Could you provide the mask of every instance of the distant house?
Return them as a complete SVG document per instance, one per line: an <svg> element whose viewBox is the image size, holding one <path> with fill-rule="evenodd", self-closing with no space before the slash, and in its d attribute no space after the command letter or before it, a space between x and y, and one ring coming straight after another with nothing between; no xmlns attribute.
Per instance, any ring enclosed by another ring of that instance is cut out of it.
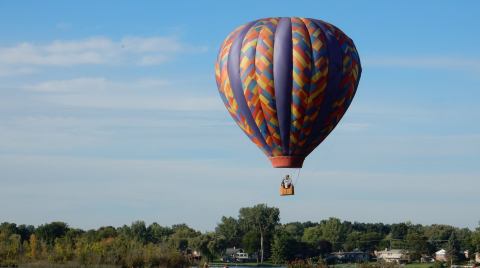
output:
<svg viewBox="0 0 480 268"><path fill-rule="evenodd" d="M190 259L195 260L200 260L202 256L201 255L200 251L197 250L187 249L184 252L185 256Z"/></svg>
<svg viewBox="0 0 480 268"><path fill-rule="evenodd" d="M234 247L232 248L227 248L223 257L222 260L226 262L245 262L249 260L250 259L248 253L246 253L243 249Z"/></svg>
<svg viewBox="0 0 480 268"><path fill-rule="evenodd" d="M382 260L386 262L395 262L401 264L410 262L410 256L408 251L403 249L392 249L390 250L386 249L382 251L376 251L375 254L377 258L377 260Z"/></svg>
<svg viewBox="0 0 480 268"><path fill-rule="evenodd" d="M445 249L440 249L439 251L435 252L435 260L437 261L446 262L447 260L447 253Z"/></svg>
<svg viewBox="0 0 480 268"><path fill-rule="evenodd" d="M243 249L234 247L232 248L227 248L225 252L225 255L230 255L232 256L236 254L237 253L243 253L244 251Z"/></svg>
<svg viewBox="0 0 480 268"><path fill-rule="evenodd" d="M344 263L361 262L366 262L370 260L370 255L367 253L362 251L356 250L355 251L345 252L339 251L341 252L335 252L331 253L328 259L333 260L336 262Z"/></svg>
<svg viewBox="0 0 480 268"><path fill-rule="evenodd" d="M433 257L426 255L423 254L420 259L420 262L423 263L428 263L435 262L435 259Z"/></svg>

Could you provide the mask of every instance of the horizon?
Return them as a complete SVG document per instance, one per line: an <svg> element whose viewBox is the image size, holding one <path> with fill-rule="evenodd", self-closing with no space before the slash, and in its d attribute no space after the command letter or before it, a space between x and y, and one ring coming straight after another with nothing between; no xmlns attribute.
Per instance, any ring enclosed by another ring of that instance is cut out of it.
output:
<svg viewBox="0 0 480 268"><path fill-rule="evenodd" d="M139 4L112 1L72 3L57 1L0 2L0 164L0 222L23 223L36 226L55 221L62 221L82 229L125 225L139 219L149 223L156 222L166 227L179 222L201 231L212 230L222 216L237 217L239 208L261 203L280 208L282 222L316 222L333 216L344 221L395 223L408 222L425 225L438 224L474 229L480 222L477 206L480 202L480 123L480 51L472 47L480 38L476 33L480 25L477 15L480 3L437 1L386 3L380 1L331 3L298 1L294 4L279 4L274 1L244 1L238 5L219 1L162 3L150 1ZM226 36L237 27L255 19L273 16L293 16L317 18L336 25L353 40L359 53L363 71L357 93L344 117L330 135L305 161L300 178L296 183L296 196L285 198L278 197L278 188L285 171L272 168L267 158L237 127L224 107L215 83L214 64L220 46Z"/></svg>
<svg viewBox="0 0 480 268"><path fill-rule="evenodd" d="M186 224L187 226L203 233L215 232L216 228L220 222L222 217L232 217L238 220L238 216L229 216L221 215L218 221L213 229L200 230L189 224L185 222L174 223L169 225L164 225L159 222L154 221L152 222L148 222L141 219L137 219L131 222L118 225L105 225L88 228L84 228L72 225L70 223L61 221L55 221L47 222L35 225L26 223L8 222L9 221L0 222L0 224L5 223L16 224L17 228L19 225L32 226L36 228L42 225L49 224L55 222L63 222L70 228L76 229L80 229L84 231L93 230L97 230L104 227L108 227L121 228L124 226L129 226L136 222L144 222L147 227L152 224L156 223L164 227L172 227L178 225ZM343 223L345 222L365 224L382 224L386 225L405 224L410 224L413 226L420 225L425 227L430 226L436 225L443 226L450 226L455 228L462 229L466 228L472 231L474 231L480 227L480 222L479 220L478 225L471 228L467 226L458 226L440 223L422 224L409 221L399 222L372 222L350 221L344 219L333 217L327 217L323 219L316 221L307 220L303 221L298 221L282 222L281 217L281 210L280 212L280 224L287 225L293 223L305 223L309 222L315 224L319 224L324 221L334 218L339 220Z"/></svg>

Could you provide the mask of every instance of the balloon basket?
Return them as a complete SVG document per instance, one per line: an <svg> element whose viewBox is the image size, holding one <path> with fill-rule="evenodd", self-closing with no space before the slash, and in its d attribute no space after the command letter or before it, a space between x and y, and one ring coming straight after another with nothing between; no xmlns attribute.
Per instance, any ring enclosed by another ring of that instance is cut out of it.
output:
<svg viewBox="0 0 480 268"><path fill-rule="evenodd" d="M286 188L282 186L280 186L280 196L285 196L294 195L294 187L292 184L290 187Z"/></svg>

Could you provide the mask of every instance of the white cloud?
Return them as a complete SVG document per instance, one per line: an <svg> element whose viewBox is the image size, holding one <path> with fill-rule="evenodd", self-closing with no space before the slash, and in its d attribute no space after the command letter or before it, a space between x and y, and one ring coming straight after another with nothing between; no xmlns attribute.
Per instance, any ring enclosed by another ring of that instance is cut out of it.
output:
<svg viewBox="0 0 480 268"><path fill-rule="evenodd" d="M12 68L8 67L4 67L0 66L0 77L11 76L15 76L31 74L36 72L36 70L32 68L28 67Z"/></svg>
<svg viewBox="0 0 480 268"><path fill-rule="evenodd" d="M167 95L155 97L150 96L130 94L113 95L109 94L95 94L91 95L79 94L68 94L62 95L44 97L45 100L57 104L76 107L111 109L126 109L149 110L182 111L201 111L218 110L223 109L218 99L213 97L197 97L173 96Z"/></svg>
<svg viewBox="0 0 480 268"><path fill-rule="evenodd" d="M43 92L65 92L63 93L72 92L82 92L95 90L95 91L108 89L109 83L105 78L75 78L77 79L63 80L53 80L42 82L35 84L25 86L24 88L32 91Z"/></svg>
<svg viewBox="0 0 480 268"><path fill-rule="evenodd" d="M433 69L445 69L467 71L478 73L480 72L480 59L474 59L458 57L438 56L366 56L362 61L364 66L393 67L410 68Z"/></svg>
<svg viewBox="0 0 480 268"><path fill-rule="evenodd" d="M110 80L100 77L86 77L64 80L51 80L25 86L24 90L42 93L36 97L48 102L67 106L82 107L117 109L165 110L174 111L199 111L222 110L224 109L218 96L211 94L205 96L198 94L198 90L193 90L186 88L182 88L177 84L165 80L155 79L143 79L123 82Z"/></svg>
<svg viewBox="0 0 480 268"><path fill-rule="evenodd" d="M213 228L222 215L236 216L239 208L261 203L281 208L282 222L311 220L315 221L334 216L349 220L368 222L399 222L409 220L426 224L442 223L473 227L477 224L476 214L465 215L464 211L473 211L479 199L474 186L478 185L478 174L458 173L446 174L436 173L424 174L365 172L349 172L344 170L326 169L319 173L306 167L297 186L297 195L288 199L278 197L279 176L275 176L276 171L269 167L266 161L258 165L246 167L244 162L232 163L222 160L140 160L43 156L0 155L0 168L3 172L0 182L4 185L0 190L0 201L15 200L3 213L4 220L33 224L41 224L61 216L64 221L85 227L97 227L104 224L127 224L139 218L148 222L155 221L167 225L182 222L204 230ZM456 217L441 212L447 208ZM99 218L93 216L101 213L103 217ZM202 211L202 217L198 217L198 211ZM38 206L31 206L33 201Z"/></svg>
<svg viewBox="0 0 480 268"><path fill-rule="evenodd" d="M3 90L8 98L2 100L0 122L0 151L19 152L56 152L68 150L87 150L93 146L105 150L113 143L143 145L139 140L148 138L154 140L160 136L168 137L169 143L163 147L173 147L172 141L188 143L195 147L198 141L194 139L182 142L176 131L183 133L192 133L196 131L210 131L213 126L226 123L222 120L228 115L214 89L209 90L210 94L198 92L201 88L190 89L188 83L169 80L148 78L133 80L111 80L104 77L80 77L75 79L51 80L28 84L17 90L17 94L9 95L10 90ZM163 129L170 131L159 131Z"/></svg>
<svg viewBox="0 0 480 268"><path fill-rule="evenodd" d="M104 37L94 37L78 40L56 40L46 44L41 44L25 42L6 47L0 47L0 70L15 70L43 66L57 66L94 65L104 64L113 65L124 64L153 65L160 64L172 59L176 54L181 53L204 52L207 48L194 46L181 42L177 36L155 36L153 37L125 37L119 40L114 40ZM13 73L18 73L18 71L10 71Z"/></svg>
<svg viewBox="0 0 480 268"><path fill-rule="evenodd" d="M162 145L162 150L170 150L177 143L181 143L188 148L205 148L205 144L198 143L199 138L193 138L183 142L180 133L209 132L216 126L227 124L214 117L199 118L189 115L174 117L164 117L157 114L136 116L132 115L102 115L90 116L70 114L64 115L59 114L50 116L42 115L19 115L1 119L0 130L0 151L4 150L18 152L63 152L68 149L84 150L90 148L96 148L96 152L106 152L111 144L128 147L130 143L142 146L139 140L146 139L155 140L156 146Z"/></svg>
<svg viewBox="0 0 480 268"><path fill-rule="evenodd" d="M168 60L168 58L164 55L152 55L148 56L142 56L139 62L139 65L145 65L143 66L153 65L157 65L162 63Z"/></svg>
<svg viewBox="0 0 480 268"><path fill-rule="evenodd" d="M139 53L152 52L177 52L183 49L187 48L187 46L178 42L175 38L155 37L150 38L130 37L126 37L121 40L122 49L130 51Z"/></svg>

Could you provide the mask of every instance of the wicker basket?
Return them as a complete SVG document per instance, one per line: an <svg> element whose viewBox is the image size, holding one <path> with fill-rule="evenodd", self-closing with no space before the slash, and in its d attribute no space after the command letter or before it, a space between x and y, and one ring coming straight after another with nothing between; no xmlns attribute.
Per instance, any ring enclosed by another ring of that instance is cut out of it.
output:
<svg viewBox="0 0 480 268"><path fill-rule="evenodd" d="M282 187L284 186L280 186L280 195L283 196L290 195L294 195L294 186L292 185L291 184L289 188Z"/></svg>

